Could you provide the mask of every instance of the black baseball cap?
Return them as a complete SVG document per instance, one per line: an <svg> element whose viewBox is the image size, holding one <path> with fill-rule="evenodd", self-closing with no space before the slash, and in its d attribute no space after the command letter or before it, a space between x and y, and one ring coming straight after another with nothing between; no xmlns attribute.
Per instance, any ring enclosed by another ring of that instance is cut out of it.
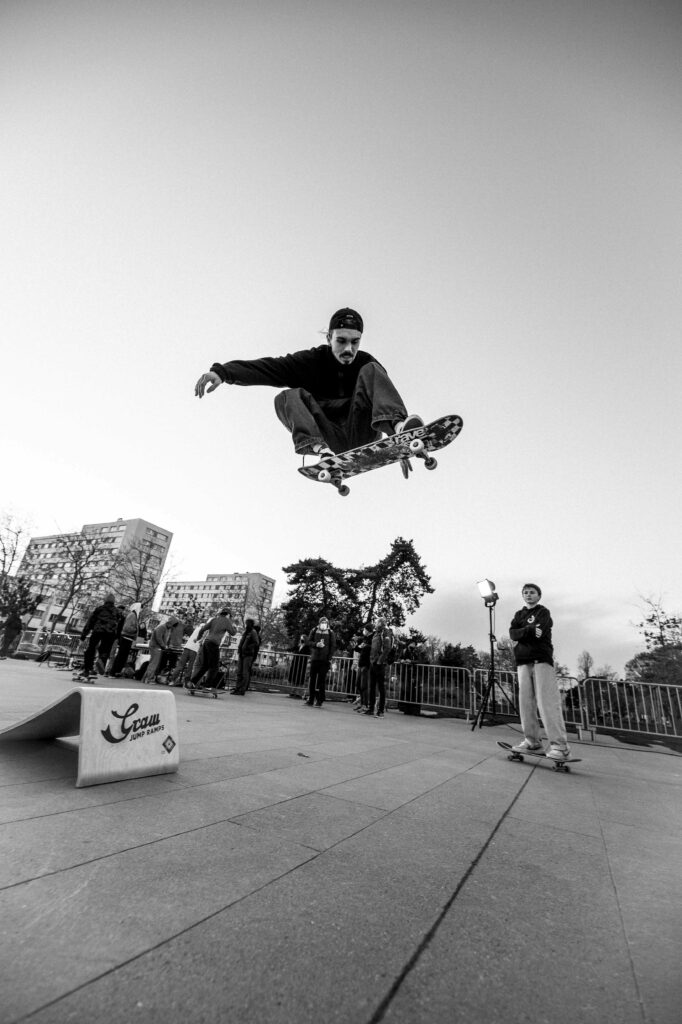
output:
<svg viewBox="0 0 682 1024"><path fill-rule="evenodd" d="M363 320L359 313L350 308L343 308L338 310L332 315L329 325L329 332L334 330L343 328L356 330L362 333L363 329Z"/></svg>

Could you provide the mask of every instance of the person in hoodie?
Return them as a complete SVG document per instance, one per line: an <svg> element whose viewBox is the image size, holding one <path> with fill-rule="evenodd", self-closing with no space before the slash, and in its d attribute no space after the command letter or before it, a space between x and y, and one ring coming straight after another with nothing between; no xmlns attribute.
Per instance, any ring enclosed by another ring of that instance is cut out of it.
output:
<svg viewBox="0 0 682 1024"><path fill-rule="evenodd" d="M168 649L171 635L173 630L179 622L178 616L170 615L166 621L158 624L152 632L149 641L150 659L143 680L147 684L156 684L160 667L165 653Z"/></svg>
<svg viewBox="0 0 682 1024"><path fill-rule="evenodd" d="M108 658L119 629L119 614L115 604L115 597L113 593L108 593L105 598L103 603L94 609L81 633L81 641L85 640L89 634L90 639L84 654L81 677L86 680L95 676L94 670L95 658L105 664Z"/></svg>
<svg viewBox="0 0 682 1024"><path fill-rule="evenodd" d="M408 415L404 402L384 367L370 353L358 351L365 323L358 312L347 307L338 310L331 316L324 345L282 356L214 363L197 381L194 394L200 398L224 383L245 386L263 385L285 389L275 397L276 415L291 434L296 453L320 457L346 451L400 431L424 425L421 416Z"/></svg>
<svg viewBox="0 0 682 1024"><path fill-rule="evenodd" d="M336 645L335 634L330 628L328 619L324 615L319 621L319 625L310 632L308 639L310 650L310 668L309 695L308 700L304 702L304 706L311 706L322 707L326 696L325 688L326 680Z"/></svg>
<svg viewBox="0 0 682 1024"><path fill-rule="evenodd" d="M157 672L157 681L166 672L166 685L172 685L172 675L184 646L185 624L179 617L174 616L175 622L169 629L169 634L167 646L162 658L161 663Z"/></svg>
<svg viewBox="0 0 682 1024"><path fill-rule="evenodd" d="M260 646L260 640L253 618L246 618L245 623L245 628L239 642L237 650L238 654L238 667L236 685L230 692L235 695L244 695L249 687L252 667Z"/></svg>
<svg viewBox="0 0 682 1024"><path fill-rule="evenodd" d="M198 642L203 638L202 657L197 659L199 666L194 668L188 684L189 688L198 687L199 683L203 681L203 688L213 688L220 670L220 645L226 633L233 637L236 633L236 628L232 621L230 606L226 606L214 617L209 620L200 630L197 637Z"/></svg>
<svg viewBox="0 0 682 1024"><path fill-rule="evenodd" d="M127 663L132 648L138 639L139 631L139 620L142 607L141 602L133 602L123 620L118 641L118 649L111 670L111 676L115 678L119 677Z"/></svg>
<svg viewBox="0 0 682 1024"><path fill-rule="evenodd" d="M542 751L541 733L538 718L538 709L549 741L548 757L557 760L565 760L570 754L560 694L555 676L552 636L553 621L549 610L539 602L543 592L536 583L526 583L521 590L525 606L514 614L509 631L516 663L519 687L519 711L524 740L511 748L517 752Z"/></svg>

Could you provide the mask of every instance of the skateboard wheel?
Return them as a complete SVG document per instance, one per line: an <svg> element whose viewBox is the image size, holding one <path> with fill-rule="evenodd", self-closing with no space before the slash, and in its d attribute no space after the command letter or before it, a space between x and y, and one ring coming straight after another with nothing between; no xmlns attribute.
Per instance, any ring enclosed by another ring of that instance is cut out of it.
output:
<svg viewBox="0 0 682 1024"><path fill-rule="evenodd" d="M331 473L326 469L322 469L318 474L318 480L323 483L331 481Z"/></svg>
<svg viewBox="0 0 682 1024"><path fill-rule="evenodd" d="M423 441L419 438L414 438L409 445L410 451L415 454L418 454L424 451L425 446Z"/></svg>
<svg viewBox="0 0 682 1024"><path fill-rule="evenodd" d="M424 465L427 470L433 470L438 466L437 460L433 457L429 457L424 460Z"/></svg>
<svg viewBox="0 0 682 1024"><path fill-rule="evenodd" d="M340 496L346 496L350 493L350 489L347 485L343 484L338 487L338 492Z"/></svg>

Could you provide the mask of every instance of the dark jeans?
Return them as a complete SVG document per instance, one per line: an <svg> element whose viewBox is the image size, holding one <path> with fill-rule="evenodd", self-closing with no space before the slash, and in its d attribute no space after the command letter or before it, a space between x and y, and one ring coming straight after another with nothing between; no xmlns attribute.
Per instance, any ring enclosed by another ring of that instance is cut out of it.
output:
<svg viewBox="0 0 682 1024"><path fill-rule="evenodd" d="M361 706L368 707L369 696L369 666L360 666L358 671L359 691Z"/></svg>
<svg viewBox="0 0 682 1024"><path fill-rule="evenodd" d="M123 636L119 640L117 652L111 670L111 675L118 675L126 665L135 639Z"/></svg>
<svg viewBox="0 0 682 1024"><path fill-rule="evenodd" d="M278 394L275 399L275 407L278 418L292 434L296 452L306 451L312 444L325 443L337 454L378 439L381 424L390 423L405 419L407 414L403 401L384 369L377 363L368 363L360 370L353 396L343 399L318 399L302 388L289 389Z"/></svg>
<svg viewBox="0 0 682 1024"><path fill-rule="evenodd" d="M207 688L213 688L220 669L219 656L219 645L210 640L205 640L202 647L203 657L199 664L198 669L194 669L190 681L191 684L196 686L201 679L205 676L202 684Z"/></svg>
<svg viewBox="0 0 682 1024"><path fill-rule="evenodd" d="M309 703L315 703L322 704L326 698L325 687L325 683L329 668L329 662L325 660L315 661L311 660L310 665L309 699Z"/></svg>
<svg viewBox="0 0 682 1024"><path fill-rule="evenodd" d="M114 633L97 632L92 632L88 645L84 654L83 665L83 672L86 674L92 674L96 657L106 663L116 637Z"/></svg>
<svg viewBox="0 0 682 1024"><path fill-rule="evenodd" d="M161 662L157 671L157 675L161 675L165 671L169 673L169 674L173 672L177 663L181 651L169 650L163 651L163 655Z"/></svg>
<svg viewBox="0 0 682 1024"><path fill-rule="evenodd" d="M238 661L238 667L235 692L242 694L249 688L252 668L255 657L253 654L248 656L239 656Z"/></svg>
<svg viewBox="0 0 682 1024"><path fill-rule="evenodd" d="M385 665L374 662L370 667L369 701L368 706L370 711L374 710L374 706L376 699L376 691L379 690L379 705L377 711L383 714L385 706Z"/></svg>

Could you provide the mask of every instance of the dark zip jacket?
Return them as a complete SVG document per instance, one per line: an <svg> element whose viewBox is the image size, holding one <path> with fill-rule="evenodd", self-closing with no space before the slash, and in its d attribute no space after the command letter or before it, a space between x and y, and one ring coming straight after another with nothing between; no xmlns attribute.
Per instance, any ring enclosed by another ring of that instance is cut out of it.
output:
<svg viewBox="0 0 682 1024"><path fill-rule="evenodd" d="M516 612L511 623L509 633L511 640L519 642L513 648L516 664L532 664L536 662L553 665L552 627L553 623L549 610L541 604L537 604L534 608L525 607ZM536 625L542 629L542 635L539 639L535 634Z"/></svg>
<svg viewBox="0 0 682 1024"><path fill-rule="evenodd" d="M352 396L362 367L377 360L367 352L359 351L350 365L342 365L333 355L328 344L278 357L267 357L251 360L233 360L223 364L214 363L210 369L219 375L223 382L245 386L262 385L283 388L302 388L318 399L333 399L348 398Z"/></svg>

